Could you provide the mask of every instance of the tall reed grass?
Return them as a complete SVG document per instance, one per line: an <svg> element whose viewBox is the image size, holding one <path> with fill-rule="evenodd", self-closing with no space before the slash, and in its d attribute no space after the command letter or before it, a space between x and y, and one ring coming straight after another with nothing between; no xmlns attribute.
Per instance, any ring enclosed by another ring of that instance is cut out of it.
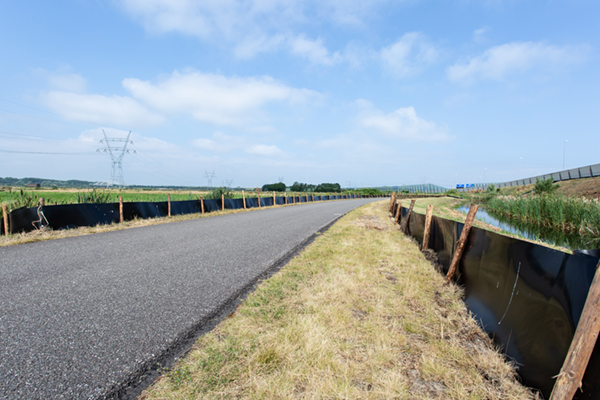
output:
<svg viewBox="0 0 600 400"><path fill-rule="evenodd" d="M543 195L527 197L501 196L490 198L486 203L486 208L493 213L515 220L530 224L562 231L566 233L576 233L591 243L600 244L600 204L598 199L592 200L581 198L574 198Z"/></svg>

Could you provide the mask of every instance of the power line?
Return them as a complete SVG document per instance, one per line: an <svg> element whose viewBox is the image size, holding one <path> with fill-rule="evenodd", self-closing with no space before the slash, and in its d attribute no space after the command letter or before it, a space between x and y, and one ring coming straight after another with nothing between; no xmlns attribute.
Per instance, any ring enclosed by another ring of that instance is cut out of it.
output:
<svg viewBox="0 0 600 400"><path fill-rule="evenodd" d="M0 152L8 153L27 154L34 154L55 155L79 155L83 156L83 155L87 156L92 155L99 155L96 153L77 153L55 152L39 152L27 151L5 150L0 150Z"/></svg>

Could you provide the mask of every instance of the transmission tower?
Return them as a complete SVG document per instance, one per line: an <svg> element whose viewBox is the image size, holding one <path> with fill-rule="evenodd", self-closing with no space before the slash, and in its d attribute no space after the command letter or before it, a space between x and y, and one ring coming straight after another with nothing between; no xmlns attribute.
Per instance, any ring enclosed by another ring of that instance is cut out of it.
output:
<svg viewBox="0 0 600 400"><path fill-rule="evenodd" d="M204 175L208 182L208 187L212 187L212 178L213 180L216 176L214 169L212 172L209 173L206 169Z"/></svg>
<svg viewBox="0 0 600 400"><path fill-rule="evenodd" d="M283 182L284 178L285 177L278 177L278 182Z"/></svg>
<svg viewBox="0 0 600 400"><path fill-rule="evenodd" d="M123 170L122 161L125 154L136 154L135 150L132 152L127 149L128 144L134 144L129 139L131 132L130 130L125 139L121 138L107 137L103 129L104 139L99 142L106 145L106 147L102 149L98 149L97 152L107 153L110 154L112 162L111 175L111 183L113 186L122 187L124 186ZM119 143L122 145L115 145L112 143Z"/></svg>
<svg viewBox="0 0 600 400"><path fill-rule="evenodd" d="M229 180L225 180L224 182L226 186L226 187L231 188L232 182L233 184L233 179L227 179Z"/></svg>

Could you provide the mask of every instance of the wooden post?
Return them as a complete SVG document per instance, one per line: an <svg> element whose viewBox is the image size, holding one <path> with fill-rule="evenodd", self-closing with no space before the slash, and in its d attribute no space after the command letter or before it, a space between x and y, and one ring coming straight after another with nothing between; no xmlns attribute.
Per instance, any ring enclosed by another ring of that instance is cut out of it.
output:
<svg viewBox="0 0 600 400"><path fill-rule="evenodd" d="M312 194L311 197L311 201L314 202L314 194Z"/></svg>
<svg viewBox="0 0 600 400"><path fill-rule="evenodd" d="M293 193L292 199L292 203L296 204L295 203L295 195L297 194Z"/></svg>
<svg viewBox="0 0 600 400"><path fill-rule="evenodd" d="M245 193L243 189L242 191L243 201L243 206L245 210L248 207L246 206Z"/></svg>
<svg viewBox="0 0 600 400"><path fill-rule="evenodd" d="M2 205L3 217L5 234L7 237L10 233L9 226L9 214L7 205Z"/></svg>
<svg viewBox="0 0 600 400"><path fill-rule="evenodd" d="M391 196L389 209L391 213L393 211L393 207L395 203L395 192L393 192L392 196Z"/></svg>
<svg viewBox="0 0 600 400"><path fill-rule="evenodd" d="M416 200L412 199L411 202L405 221L403 221L402 226L402 230L405 234L408 232L409 220L413 210L414 206Z"/></svg>
<svg viewBox="0 0 600 400"><path fill-rule="evenodd" d="M121 196L119 196L119 219L120 223L123 223L124 221L123 204L123 197Z"/></svg>
<svg viewBox="0 0 600 400"><path fill-rule="evenodd" d="M261 208L260 199L260 195L257 189L256 194L257 192L258 207L259 208Z"/></svg>
<svg viewBox="0 0 600 400"><path fill-rule="evenodd" d="M273 206L277 205L276 204L276 198L275 191L273 191Z"/></svg>
<svg viewBox="0 0 600 400"><path fill-rule="evenodd" d="M222 192L221 204L222 206L222 210L225 210L224 195Z"/></svg>
<svg viewBox="0 0 600 400"><path fill-rule="evenodd" d="M287 192L284 192L285 203L287 206L288 202L288 199Z"/></svg>
<svg viewBox="0 0 600 400"><path fill-rule="evenodd" d="M204 206L203 197L201 194L200 198L201 208L201 212L203 215L205 211Z"/></svg>
<svg viewBox="0 0 600 400"><path fill-rule="evenodd" d="M478 205L472 204L468 214L460 237L457 243L456 251L455 252L450 266L446 277L445 282L447 284L451 281L455 273L463 253L465 244L476 214L478 209Z"/></svg>
<svg viewBox="0 0 600 400"><path fill-rule="evenodd" d="M433 207L432 205L428 205L426 212L426 216L423 239L422 250L426 250L428 247L432 218Z"/></svg>
<svg viewBox="0 0 600 400"><path fill-rule="evenodd" d="M306 193L305 197L306 195L306 201L308 204L308 194Z"/></svg>
<svg viewBox="0 0 600 400"><path fill-rule="evenodd" d="M168 196L168 217L171 217L171 197L169 193Z"/></svg>
<svg viewBox="0 0 600 400"><path fill-rule="evenodd" d="M397 205L396 213L395 218L395 222L398 223L399 223L401 214L401 211L402 207L400 202L398 202Z"/></svg>
<svg viewBox="0 0 600 400"><path fill-rule="evenodd" d="M589 290L583 310L568 352L551 394L550 400L571 400L574 396L578 388L581 389L583 377L600 331L600 261L596 268L595 275Z"/></svg>

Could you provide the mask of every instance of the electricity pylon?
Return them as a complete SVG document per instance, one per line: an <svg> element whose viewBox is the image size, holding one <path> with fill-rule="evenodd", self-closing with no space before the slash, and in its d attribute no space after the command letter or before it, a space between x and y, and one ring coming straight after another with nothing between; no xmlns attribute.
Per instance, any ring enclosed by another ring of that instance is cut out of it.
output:
<svg viewBox="0 0 600 400"><path fill-rule="evenodd" d="M123 170L122 161L125 153L126 154L136 153L136 151L130 152L131 151L126 149L128 144L134 144L129 139L131 132L130 130L125 139L121 138L111 138L107 137L103 129L104 139L99 142L106 144L106 148L100 149L96 151L110 154L112 162L111 175L111 183L113 186L122 187L124 186ZM121 147L117 145L112 145L112 143L122 143Z"/></svg>
<svg viewBox="0 0 600 400"><path fill-rule="evenodd" d="M208 187L212 187L212 178L213 180L216 176L214 169L212 172L209 173L206 169L204 175L208 182Z"/></svg>

